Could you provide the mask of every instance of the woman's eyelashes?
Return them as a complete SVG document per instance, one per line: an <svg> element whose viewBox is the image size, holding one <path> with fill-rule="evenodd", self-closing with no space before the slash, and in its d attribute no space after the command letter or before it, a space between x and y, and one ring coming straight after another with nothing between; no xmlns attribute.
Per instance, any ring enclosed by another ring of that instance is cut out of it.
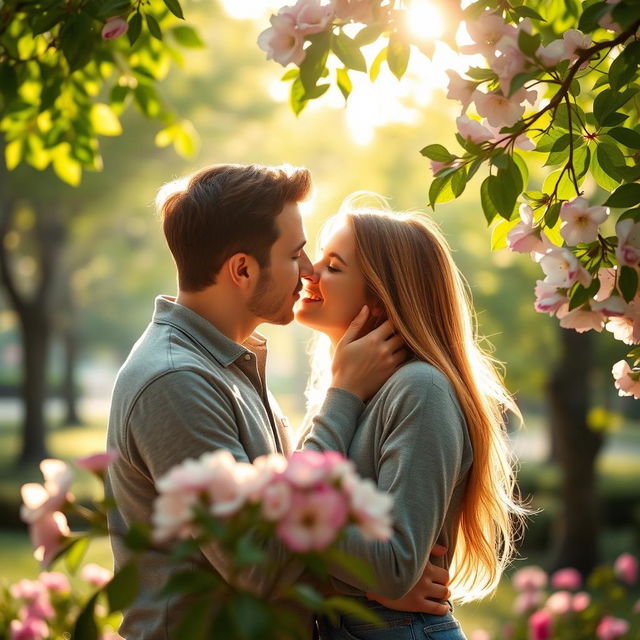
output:
<svg viewBox="0 0 640 640"><path fill-rule="evenodd" d="M335 267L330 264L327 265L327 270L331 273L339 273L340 271L341 270Z"/></svg>

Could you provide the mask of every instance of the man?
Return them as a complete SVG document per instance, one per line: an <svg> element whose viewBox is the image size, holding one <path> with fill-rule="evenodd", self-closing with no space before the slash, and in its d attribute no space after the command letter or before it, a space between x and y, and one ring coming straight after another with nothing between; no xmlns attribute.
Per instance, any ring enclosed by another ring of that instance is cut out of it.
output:
<svg viewBox="0 0 640 640"><path fill-rule="evenodd" d="M216 165L197 172L185 182L172 184L169 196L162 198L163 229L178 271L178 298L158 297L152 321L119 372L113 393L107 444L120 455L109 471L109 488L119 507L111 516L111 527L117 531L138 520L150 521L156 480L179 462L222 447L229 450L237 460L250 461L269 452L291 453L288 426L273 402L265 382L266 342L254 329L262 322L285 324L293 320L293 307L301 287L300 278L313 272L304 248L306 240L298 204L308 196L312 184L308 170L302 169L231 165ZM332 387L312 426L316 446L346 453L365 402L406 358L400 340L388 322L356 340L369 311L362 310L337 348L332 369ZM160 602L153 597L173 571L161 554L149 553L140 558L141 594L125 615L120 633L131 640L168 638L170 626L178 620L186 602ZM447 597L447 587L432 584L428 574L423 584L397 605L415 609L415 600L426 612L445 612L445 607L423 599ZM203 555L224 578L228 573L227 561L217 548L202 548ZM116 570L129 559L127 551L115 535L112 539ZM258 590L262 583L258 572L250 578Z"/></svg>

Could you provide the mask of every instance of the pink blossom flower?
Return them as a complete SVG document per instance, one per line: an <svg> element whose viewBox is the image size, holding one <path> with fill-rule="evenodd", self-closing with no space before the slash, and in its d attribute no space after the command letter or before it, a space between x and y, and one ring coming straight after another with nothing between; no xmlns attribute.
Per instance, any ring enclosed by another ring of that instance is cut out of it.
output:
<svg viewBox="0 0 640 640"><path fill-rule="evenodd" d="M553 67L559 63L559 62L568 58L566 51L566 46L563 39L556 39L547 45L539 47L536 53L539 59L541 60L545 67Z"/></svg>
<svg viewBox="0 0 640 640"><path fill-rule="evenodd" d="M55 611L51 604L47 588L41 581L22 580L10 587L10 592L13 597L24 601L26 606L21 609L21 618L35 618L44 620L49 619L55 616Z"/></svg>
<svg viewBox="0 0 640 640"><path fill-rule="evenodd" d="M69 593L71 590L71 586L68 577L64 574L60 572L41 572L38 578L39 580L49 591L57 593Z"/></svg>
<svg viewBox="0 0 640 640"><path fill-rule="evenodd" d="M640 600L637 600L632 609L632 612L635 614L640 614Z"/></svg>
<svg viewBox="0 0 640 640"><path fill-rule="evenodd" d="M603 313L608 319L616 317L621 317L625 315L628 305L620 296L614 295L604 300L591 302L590 305L592 311L597 311Z"/></svg>
<svg viewBox="0 0 640 640"><path fill-rule="evenodd" d="M29 529L31 542L34 549L34 558L46 566L53 560L55 556L62 546L64 541L71 533L65 515L60 512L48 513L33 523L29 525Z"/></svg>
<svg viewBox="0 0 640 640"><path fill-rule="evenodd" d="M561 206L560 216L562 223L560 232L567 245L574 246L580 243L589 243L595 241L598 235L599 225L605 221L609 214L609 209L606 207L596 206L590 207L588 201L581 197L577 197L571 201L566 202Z"/></svg>
<svg viewBox="0 0 640 640"><path fill-rule="evenodd" d="M350 510L360 531L365 537L380 540L387 540L392 534L391 520L391 512L393 501L392 496L378 491L375 483L371 480L352 477L346 489L350 496Z"/></svg>
<svg viewBox="0 0 640 640"><path fill-rule="evenodd" d="M588 287L591 281L591 276L581 264L575 255L566 248L559 247L549 250L540 260L540 265L545 274L545 283L552 285L558 288L569 288L576 282L580 282L583 286Z"/></svg>
<svg viewBox="0 0 640 640"><path fill-rule="evenodd" d="M479 115L486 118L489 124L495 127L508 127L513 125L520 120L526 108L513 98L508 98L497 92L484 93L480 91L474 91L473 98Z"/></svg>
<svg viewBox="0 0 640 640"><path fill-rule="evenodd" d="M465 115L463 115L456 118L456 125L461 136L466 139L477 144L491 140L493 137L493 133L477 121L472 119Z"/></svg>
<svg viewBox="0 0 640 640"><path fill-rule="evenodd" d="M343 483L354 477L356 473L355 468L355 464L338 452L334 451L327 451L323 453L325 460L325 466L327 470L327 475L330 480Z"/></svg>
<svg viewBox="0 0 640 640"><path fill-rule="evenodd" d="M49 637L49 628L44 620L36 618L29 618L22 620L12 620L10 624L9 635L10 640L41 640Z"/></svg>
<svg viewBox="0 0 640 640"><path fill-rule="evenodd" d="M611 296L615 285L616 273L615 268L602 267L598 272L597 276L600 282L600 286L598 291L594 298L598 302L605 300Z"/></svg>
<svg viewBox="0 0 640 640"><path fill-rule="evenodd" d="M512 577L512 583L514 588L518 591L534 591L542 589L547 585L547 573L539 566L532 565L524 567L516 572Z"/></svg>
<svg viewBox="0 0 640 640"><path fill-rule="evenodd" d="M504 36L497 44L495 49L501 53L492 61L491 66L498 76L502 93L508 97L510 90L511 82L514 76L524 71L527 65L527 61L524 55L520 50L517 43L517 39L509 36Z"/></svg>
<svg viewBox="0 0 640 640"><path fill-rule="evenodd" d="M431 170L434 176L444 169L447 168L451 168L454 164L451 162L443 162L431 160L430 162Z"/></svg>
<svg viewBox="0 0 640 640"><path fill-rule="evenodd" d="M276 530L279 537L289 548L296 552L304 552L324 549L333 542L339 530L346 523L348 512L348 507L345 496L328 485L323 485L309 492L296 491L293 496L292 505L286 516L280 522Z"/></svg>
<svg viewBox="0 0 640 640"><path fill-rule="evenodd" d="M571 611L573 598L571 593L563 590L564 591L558 591L550 595L545 604L546 609L556 615L566 615Z"/></svg>
<svg viewBox="0 0 640 640"><path fill-rule="evenodd" d="M43 583L37 580L22 579L18 582L13 584L9 587L9 591L12 597L16 599L21 599L27 601L31 601L45 593L46 587Z"/></svg>
<svg viewBox="0 0 640 640"><path fill-rule="evenodd" d="M327 477L328 471L325 456L321 453L309 450L295 452L290 456L288 467L284 473L284 477L296 487L304 489L309 488L322 481Z"/></svg>
<svg viewBox="0 0 640 640"><path fill-rule="evenodd" d="M553 315L564 305L569 302L566 296L558 292L557 288L538 279L535 289L536 300L534 304L535 310L540 313L549 313L549 315Z"/></svg>
<svg viewBox="0 0 640 640"><path fill-rule="evenodd" d="M118 453L113 450L109 450L103 453L99 453L78 459L75 462L76 466L99 475L104 473L109 465L118 458Z"/></svg>
<svg viewBox="0 0 640 640"><path fill-rule="evenodd" d="M616 234L618 238L618 245L616 249L616 255L619 265L636 266L640 260L640 223L636 223L631 219L627 218L618 222L616 226Z"/></svg>
<svg viewBox="0 0 640 640"><path fill-rule="evenodd" d="M533 212L530 206L526 204L521 204L519 208L520 218L520 222L507 233L507 242L508 248L512 251L522 253L528 253L538 250L542 250L543 245L540 236L540 230L534 226L534 217Z"/></svg>
<svg viewBox="0 0 640 640"><path fill-rule="evenodd" d="M492 127L486 120L483 121L483 125L492 132L497 147L504 148L510 144L511 134L503 133L505 134L500 133L501 127ZM524 133L518 135L514 141L514 145L515 147L525 151L530 151L535 149L535 143Z"/></svg>
<svg viewBox="0 0 640 640"><path fill-rule="evenodd" d="M88 583L100 588L107 584L113 577L113 573L108 569L94 563L90 563L83 566L80 575L81 578Z"/></svg>
<svg viewBox="0 0 640 640"><path fill-rule="evenodd" d="M579 571L571 567L560 569L552 574L551 579L551 586L555 589L560 589L577 590L582 584L582 577Z"/></svg>
<svg viewBox="0 0 640 640"><path fill-rule="evenodd" d="M638 561L636 557L628 553L622 553L616 560L614 564L614 570L617 577L628 585L632 585L636 583L638 579Z"/></svg>
<svg viewBox="0 0 640 640"><path fill-rule="evenodd" d="M449 78L447 98L462 102L463 113L466 111L472 100L472 97L477 85L478 84L463 78L455 71L449 69L445 71Z"/></svg>
<svg viewBox="0 0 640 640"><path fill-rule="evenodd" d="M198 501L197 493L170 493L160 494L154 502L151 520L153 528L152 535L155 542L163 542L173 538L186 539L194 533L194 527L192 523L194 515L193 510Z"/></svg>
<svg viewBox="0 0 640 640"><path fill-rule="evenodd" d="M529 619L528 624L529 628L530 640L548 640L551 638L552 620L551 614L545 610L541 610L532 614Z"/></svg>
<svg viewBox="0 0 640 640"><path fill-rule="evenodd" d="M466 22L466 28L471 38L475 44L460 47L461 53L470 54L481 53L490 60L495 56L496 46L504 36L517 36L517 30L513 26L506 24L502 17L494 13L486 12L474 20L470 20Z"/></svg>
<svg viewBox="0 0 640 640"><path fill-rule="evenodd" d="M600 18L598 22L599 26L603 28L618 34L622 33L622 28L619 23L615 22L612 17L610 12L608 12ZM619 0L607 0L607 3L613 5L618 4Z"/></svg>
<svg viewBox="0 0 640 640"><path fill-rule="evenodd" d="M580 334L590 330L594 330L598 332L602 332L607 317L601 312L592 310L587 307L579 307L569 311L568 304L562 307L556 312L556 316L560 319L560 326L569 329L573 329Z"/></svg>
<svg viewBox="0 0 640 640"><path fill-rule="evenodd" d="M613 365L612 372L614 379L614 383L619 392L619 396L633 396L640 399L640 371L632 370L624 359Z"/></svg>
<svg viewBox="0 0 640 640"><path fill-rule="evenodd" d="M263 516L270 521L276 521L282 518L290 508L292 503L292 489L290 484L283 480L275 480L263 489L261 508Z"/></svg>
<svg viewBox="0 0 640 640"><path fill-rule="evenodd" d="M520 615L531 612L541 604L544 598L544 594L542 591L538 590L527 589L517 594L513 607L514 612Z"/></svg>
<svg viewBox="0 0 640 640"><path fill-rule="evenodd" d="M476 630L474 630L471 634L469 640L491 640L491 636L488 631L480 629Z"/></svg>
<svg viewBox="0 0 640 640"><path fill-rule="evenodd" d="M297 65L301 64L305 58L304 43L304 38L297 28L294 19L289 15L281 14L271 16L270 21L272 26L261 33L258 38L258 46L267 53L267 59L273 59L284 67L292 62Z"/></svg>
<svg viewBox="0 0 640 640"><path fill-rule="evenodd" d="M591 598L588 592L579 592L574 595L572 603L572 609L577 612L583 611L587 609L591 602Z"/></svg>
<svg viewBox="0 0 640 640"><path fill-rule="evenodd" d="M567 58L574 59L578 57L578 52L591 47L593 43L590 36L575 29L569 29L563 33L563 40L565 44L565 51Z"/></svg>
<svg viewBox="0 0 640 640"><path fill-rule="evenodd" d="M596 629L596 635L599 640L614 640L627 633L630 627L629 623L625 620L609 616L605 616L598 625Z"/></svg>
<svg viewBox="0 0 640 640"><path fill-rule="evenodd" d="M112 40L121 36L128 31L128 22L119 16L114 16L109 18L108 18L101 31L101 36L103 40Z"/></svg>
<svg viewBox="0 0 640 640"><path fill-rule="evenodd" d="M292 7L287 7L283 9L282 13L293 18L298 32L303 36L315 34L320 32L326 29L333 19L334 15L334 10L332 4L322 5L319 0L300 0Z"/></svg>
<svg viewBox="0 0 640 640"><path fill-rule="evenodd" d="M21 489L21 494L23 502L20 512L21 517L24 522L31 524L43 517L59 510L68 499L72 499L68 491L72 483L73 475L68 466L60 460L54 459L46 459L40 462L40 468L44 477L44 485L33 483L24 484Z"/></svg>
<svg viewBox="0 0 640 640"><path fill-rule="evenodd" d="M352 20L355 22L368 23L372 22L374 18L371 0L334 0L333 3L334 4L336 17L343 21Z"/></svg>

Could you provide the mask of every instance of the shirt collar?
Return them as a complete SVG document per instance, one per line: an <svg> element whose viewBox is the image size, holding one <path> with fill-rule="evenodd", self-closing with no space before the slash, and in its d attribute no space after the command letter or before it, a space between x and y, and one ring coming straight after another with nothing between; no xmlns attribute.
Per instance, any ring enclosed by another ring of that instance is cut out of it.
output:
<svg viewBox="0 0 640 640"><path fill-rule="evenodd" d="M174 297L167 296L158 296L155 301L155 307L153 317L153 323L170 325L188 335L212 355L222 366L227 367L241 357L251 352L246 347L230 339L204 318L190 309L176 302ZM258 333L254 333L243 343L252 350L263 350L267 347L265 338Z"/></svg>

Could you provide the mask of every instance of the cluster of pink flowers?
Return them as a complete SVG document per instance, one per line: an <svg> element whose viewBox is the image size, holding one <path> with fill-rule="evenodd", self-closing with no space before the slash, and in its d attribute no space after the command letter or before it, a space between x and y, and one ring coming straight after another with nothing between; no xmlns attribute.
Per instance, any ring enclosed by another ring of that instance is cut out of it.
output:
<svg viewBox="0 0 640 640"><path fill-rule="evenodd" d="M198 504L215 517L232 518L246 507L257 506L257 519L273 527L276 535L292 551L301 553L325 548L332 544L346 524L355 524L365 536L383 540L391 535L391 497L378 491L372 481L357 477L352 463L338 453L296 452L289 458L274 454L257 458L253 464L237 462L227 450L204 454L197 460L189 459L169 471L157 484L159 495L155 502L152 518L154 539L160 543L175 538L186 538L199 533L194 509Z"/></svg>
<svg viewBox="0 0 640 640"><path fill-rule="evenodd" d="M44 484L28 483L22 486L21 493L23 503L20 510L21 519L28 525L35 558L45 566L50 563L71 533L63 508L74 500L74 496L69 492L73 479L73 472L65 462L57 459L45 459L39 465L44 478ZM76 461L77 466L101 476L115 456L114 452L107 452L86 457Z"/></svg>
<svg viewBox="0 0 640 640"><path fill-rule="evenodd" d="M342 23L353 21L367 24L373 20L372 0L331 0L327 2L320 0L298 0L295 5L282 7L278 12L270 17L271 27L262 32L258 39L258 46L267 53L267 59L272 59L284 66L292 62L297 65L301 65L306 55L304 46L308 37L326 30L335 21Z"/></svg>
<svg viewBox="0 0 640 640"><path fill-rule="evenodd" d="M41 572L35 580L24 579L9 586L9 593L17 605L17 617L9 622L9 640L41 640L52 636L51 626L60 615L65 616L74 605L70 603L72 592L70 581L64 573L58 572ZM112 574L109 570L94 564L89 564L82 568L81 577L90 584L101 587L112 578ZM120 638L117 634L108 633L102 636L102 640L109 638Z"/></svg>
<svg viewBox="0 0 640 640"><path fill-rule="evenodd" d="M527 632L530 640L551 640L557 627L570 615L578 615L589 610L590 614L583 618L595 626L595 639L600 640L616 640L625 634L630 628L629 621L601 612L589 593L585 591L581 574L575 568L563 568L548 576L544 570L537 566L526 566L512 575L512 584L517 593L513 607L515 613L526 621ZM614 575L622 584L633 587L638 581L638 560L630 554L624 553L618 557L614 564ZM513 637L516 627L513 623L507 623L502 630L501 638L508 640ZM471 635L472 640L491 640L492 636L487 631L479 630ZM640 600L633 608L633 613L640 613ZM559 628L557 637L565 637ZM548 593L549 586L552 591Z"/></svg>

